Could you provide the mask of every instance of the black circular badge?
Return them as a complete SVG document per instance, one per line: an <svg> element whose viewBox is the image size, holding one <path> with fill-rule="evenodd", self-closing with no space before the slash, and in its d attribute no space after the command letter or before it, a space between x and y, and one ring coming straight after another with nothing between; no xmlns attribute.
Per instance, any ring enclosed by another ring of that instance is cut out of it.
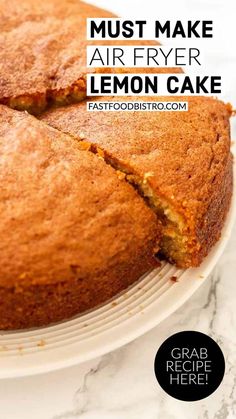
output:
<svg viewBox="0 0 236 419"><path fill-rule="evenodd" d="M163 342L158 351L155 358L155 362L154 366L156 378L163 390L171 396L182 401L196 401L207 397L213 393L219 386L223 378L225 370L225 363L224 356L218 344L210 337L200 332L194 331L183 331L173 335Z"/></svg>

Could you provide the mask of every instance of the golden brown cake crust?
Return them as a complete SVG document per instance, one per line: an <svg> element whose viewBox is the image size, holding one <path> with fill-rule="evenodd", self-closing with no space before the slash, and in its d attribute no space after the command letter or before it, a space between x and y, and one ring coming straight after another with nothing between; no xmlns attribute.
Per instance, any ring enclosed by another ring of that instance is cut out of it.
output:
<svg viewBox="0 0 236 419"><path fill-rule="evenodd" d="M95 306L110 298L131 284L155 264L154 255L160 233L155 216L132 187L123 180L119 179L116 172L103 161L88 151L79 151L77 142L23 112L15 111L0 105L0 177L1 181L0 200L1 221L0 226L0 302L0 329L38 326L68 318L72 315Z"/></svg>
<svg viewBox="0 0 236 419"><path fill-rule="evenodd" d="M230 152L229 118L231 111L229 106L213 98L181 97L189 102L189 112L133 112L86 112L86 101L76 105L51 110L43 115L40 122L25 112L16 112L0 104L0 209L1 213L0 232L0 329L15 329L46 325L62 320L103 303L133 283L156 264L154 254L160 245L163 250L169 246L169 238L175 233L173 223L168 226L167 217L177 215L182 241L183 252L176 256L175 250L166 256L180 267L197 266L219 238L232 195L232 158ZM111 13L77 0L50 0L38 2L31 0L0 0L0 103L16 109L25 109L34 114L39 114L50 105L63 105L83 100L86 96L86 45L86 17L114 17ZM89 72L181 72L179 68L126 69L90 69ZM155 206L145 194L147 190L164 203L168 216L158 213ZM131 44L147 45L147 41L113 41L112 44ZM168 100L165 98L133 98L127 100ZM98 98L98 100L120 100L124 98ZM139 187L145 199L134 189ZM112 166L126 173L117 172ZM97 44L109 44L106 40Z"/></svg>
<svg viewBox="0 0 236 419"><path fill-rule="evenodd" d="M37 2L33 0L10 0L0 0L0 18L1 22L0 45L0 102L13 108L21 110L27 110L31 113L38 114L50 103L64 104L80 101L86 97L86 75L88 71L86 67L86 46L90 43L95 43L86 40L86 17L115 17L112 13L103 10L77 0L65 0L61 1L51 0ZM144 72L180 72L178 68L153 69L145 69ZM115 41L111 44L147 44L147 41ZM108 72L112 69L89 69L89 72ZM100 45L108 45L109 41L100 41ZM132 69L131 70L139 73L140 69ZM150 40L149 44L156 44ZM118 73L123 70L117 69Z"/></svg>
<svg viewBox="0 0 236 419"><path fill-rule="evenodd" d="M199 264L219 237L225 216L229 207L232 190L232 160L230 154L230 136L229 119L231 112L230 106L212 98L200 97L182 97L181 100L187 100L189 104L189 112L136 112L132 113L128 112L86 112L86 102L64 108L49 111L42 119L53 126L78 138L88 141L101 147L115 164L120 165L129 173L138 175L142 180L147 172L152 174L146 181L150 186L154 193L164 199L173 210L183 218L188 236L188 248L186 260L174 260L180 266L194 266ZM106 98L97 98L98 101L109 100L124 100L124 98ZM159 96L158 98L142 98L142 100L167 100ZM179 98L168 98L169 102ZM128 100L141 100L133 97Z"/></svg>

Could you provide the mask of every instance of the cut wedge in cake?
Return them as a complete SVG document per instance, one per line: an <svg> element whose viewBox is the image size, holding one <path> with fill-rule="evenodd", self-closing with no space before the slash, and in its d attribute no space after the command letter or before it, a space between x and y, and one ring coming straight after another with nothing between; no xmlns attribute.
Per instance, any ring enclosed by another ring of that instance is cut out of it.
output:
<svg viewBox="0 0 236 419"><path fill-rule="evenodd" d="M111 13L77 0L65 0L61 1L51 0L36 2L32 0L0 0L1 31L0 36L0 103L7 105L15 109L28 111L33 114L40 114L49 104L63 105L83 100L86 96L86 76L88 72L86 65L86 45L95 43L86 40L86 18L104 17L105 18L115 16ZM155 44L154 42L140 41L121 41L111 40L110 45L140 45ZM181 72L178 68L160 69L144 69L145 72ZM89 72L103 72L108 73L111 69L90 69ZM108 45L108 41L99 41L99 45ZM123 69L112 69L112 71L122 72ZM135 72L141 72L136 67ZM124 71L130 71L125 67Z"/></svg>
<svg viewBox="0 0 236 419"><path fill-rule="evenodd" d="M188 100L189 112L86 112L86 102L59 109L48 111L42 118L45 122L77 139L83 148L83 143L95 153L101 154L111 166L125 174L127 180L137 188L148 204L158 216L164 228L161 243L161 251L166 258L180 267L198 266L220 236L222 227L229 207L232 193L232 157L230 153L230 135L229 120L231 113L231 107L213 98L199 97L182 97L181 100ZM123 98L106 98L96 99L100 101L126 100ZM167 100L161 97L156 98L142 98L142 100ZM168 101L175 101L179 98L168 98ZM141 100L133 97L127 100Z"/></svg>
<svg viewBox="0 0 236 419"><path fill-rule="evenodd" d="M148 208L135 190L124 180L120 179L115 170L89 151L79 151L79 143L24 112L14 111L0 104L0 141L1 145L0 166L0 177L1 181L0 200L1 219L0 224L0 329L13 329L44 325L68 318L82 311L90 309L107 300L126 288L147 271L157 265L155 254L157 249L161 230L154 213Z"/></svg>

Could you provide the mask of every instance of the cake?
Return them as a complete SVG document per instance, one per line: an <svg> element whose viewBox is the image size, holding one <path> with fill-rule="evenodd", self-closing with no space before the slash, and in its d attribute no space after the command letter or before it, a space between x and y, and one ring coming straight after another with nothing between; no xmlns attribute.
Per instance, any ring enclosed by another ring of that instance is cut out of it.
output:
<svg viewBox="0 0 236 419"><path fill-rule="evenodd" d="M232 191L232 158L230 152L230 135L229 118L231 114L231 107L216 99L204 97L181 97L188 102L188 112L98 112L87 112L85 102L49 111L41 119L56 128L71 135L79 141L85 141L90 144L93 152L102 154L108 164L124 173L128 181L136 187L164 225L163 235L160 246L162 252L168 260L183 268L199 265L214 244L219 238L230 203ZM99 97L98 101L111 100L124 100L124 98ZM153 100L165 101L165 97L141 99L148 101ZM168 102L178 99L168 98ZM130 101L140 99L133 97Z"/></svg>
<svg viewBox="0 0 236 419"><path fill-rule="evenodd" d="M31 0L0 0L0 145L0 177L1 181L0 198L1 217L0 224L0 330L9 330L46 326L92 309L109 300L132 285L144 274L158 265L160 256L182 268L198 266L219 238L230 204L232 192L232 157L230 151L229 119L231 115L231 107L216 99L203 97L182 97L189 105L189 112L87 112L86 79L88 72L100 72L104 70L86 68L86 22L86 17L114 17L111 13L77 0L50 0L38 2ZM126 69L104 69L105 72L182 72L180 68ZM119 98L105 97L105 101L136 100L150 101L167 100L161 97L135 98ZM148 41L110 41L111 44L146 45ZM168 96L168 101L179 100Z"/></svg>
<svg viewBox="0 0 236 419"><path fill-rule="evenodd" d="M0 329L15 329L44 325L64 319L102 303L126 288L147 271L157 265L154 255L158 248L160 229L155 214L148 208L135 190L123 179L119 179L117 172L103 161L85 149L80 150L76 141L26 114L0 105L0 141L1 145L0 168L1 187L0 194L1 219L0 228L0 258L1 262L0 279Z"/></svg>
<svg viewBox="0 0 236 419"><path fill-rule="evenodd" d="M1 24L0 43L0 103L7 105L15 109L28 111L33 114L38 115L48 106L52 104L62 105L83 100L86 96L86 46L95 42L86 41L86 18L105 17L103 18L114 17L111 13L77 0L51 0L36 2L32 0L0 0L0 20ZM121 41L113 40L110 44L125 45L151 45L157 43L150 41ZM123 69L90 69L89 72L105 72L114 71L121 72ZM180 68L159 68L158 72L180 72ZM157 70L145 68L143 72L156 72ZM108 41L98 41L99 45L108 45ZM135 72L141 72L136 67Z"/></svg>

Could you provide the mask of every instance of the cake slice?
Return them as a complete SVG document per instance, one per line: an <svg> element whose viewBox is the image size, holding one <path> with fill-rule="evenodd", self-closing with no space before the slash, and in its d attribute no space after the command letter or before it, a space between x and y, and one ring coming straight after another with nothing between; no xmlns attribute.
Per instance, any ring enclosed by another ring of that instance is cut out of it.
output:
<svg viewBox="0 0 236 419"><path fill-rule="evenodd" d="M182 97L181 100L188 100L189 112L87 112L85 102L67 107L48 111L41 119L58 129L69 134L81 142L89 143L92 151L103 156L109 164L126 175L127 180L137 188L148 204L158 216L164 227L163 237L161 241L161 251L167 259L180 267L198 266L220 236L225 217L229 208L232 192L232 158L230 152L230 137L229 118L231 114L231 107L216 99L203 97ZM109 100L124 101L124 98L106 98L98 98L97 101ZM141 100L164 100L167 98L156 97ZM169 102L179 98L168 98ZM134 97L126 100L140 100Z"/></svg>
<svg viewBox="0 0 236 419"><path fill-rule="evenodd" d="M138 194L126 181L119 178L116 171L91 152L79 150L79 143L24 112L14 111L0 104L0 177L1 181L0 198L0 267L0 329L15 329L44 325L68 318L80 312L95 307L126 288L157 263L154 255L158 247L160 228L155 215L145 204Z"/></svg>
<svg viewBox="0 0 236 419"><path fill-rule="evenodd" d="M36 115L41 113L50 104L63 105L83 100L86 96L86 76L88 72L116 72L129 71L129 69L86 69L86 45L97 43L86 40L86 18L114 17L113 14L91 5L75 0L43 0L39 2L32 0L0 0L0 19L1 23L0 44L0 103L7 105L15 109L24 110ZM96 42L100 45L114 44L131 45L138 45L155 44L154 42L140 41L121 41L113 40ZM180 68L158 69L153 68L142 70L146 72L180 72ZM131 70L140 73L140 69L136 68Z"/></svg>

